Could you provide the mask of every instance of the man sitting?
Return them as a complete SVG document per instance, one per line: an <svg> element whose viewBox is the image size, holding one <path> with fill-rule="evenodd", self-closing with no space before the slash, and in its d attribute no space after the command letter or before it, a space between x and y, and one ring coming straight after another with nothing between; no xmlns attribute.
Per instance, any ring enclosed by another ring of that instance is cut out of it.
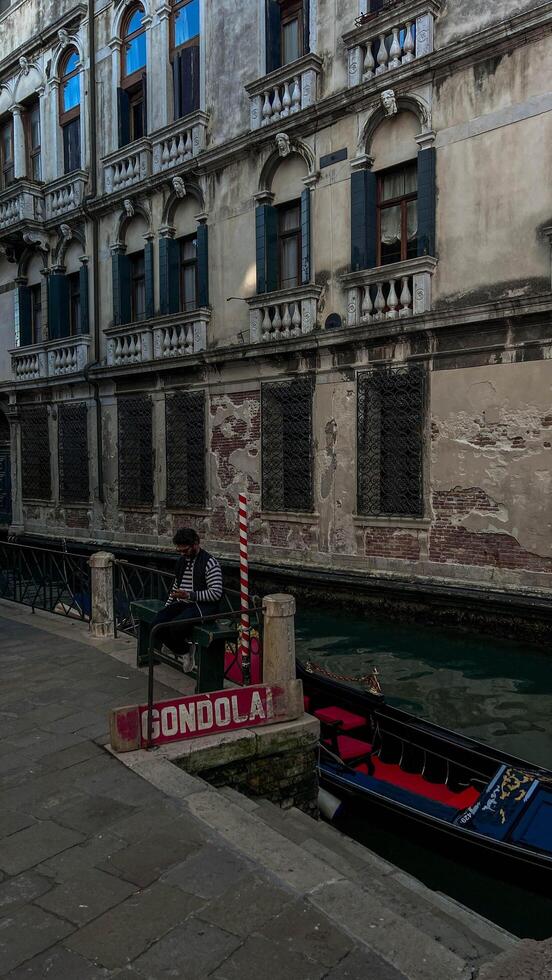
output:
<svg viewBox="0 0 552 980"><path fill-rule="evenodd" d="M222 570L218 560L201 548L199 536L193 528L181 528L174 534L173 543L181 557L177 565L175 579L164 608L158 614L151 626L180 622L214 614L219 611L219 605L223 594L222 577ZM157 633L158 641L169 647L176 654L181 654L185 643L189 638L189 631L182 627L172 629L168 626Z"/></svg>

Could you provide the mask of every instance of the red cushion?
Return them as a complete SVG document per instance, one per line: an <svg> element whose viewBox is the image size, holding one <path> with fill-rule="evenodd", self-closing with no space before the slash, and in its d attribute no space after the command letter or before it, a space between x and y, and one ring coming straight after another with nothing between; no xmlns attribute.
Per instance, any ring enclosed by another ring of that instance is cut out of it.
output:
<svg viewBox="0 0 552 980"><path fill-rule="evenodd" d="M310 697L305 695L303 699L304 707L304 711L308 713L310 711L310 707L311 701Z"/></svg>
<svg viewBox="0 0 552 980"><path fill-rule="evenodd" d="M366 725L366 718L336 706L330 706L318 709L313 713L322 723L330 723L341 722L340 730L345 732Z"/></svg>
<svg viewBox="0 0 552 980"><path fill-rule="evenodd" d="M439 802L458 810L471 806L478 799L480 794L475 788L470 786L458 793L453 792L444 784L431 783L420 775L404 772L398 765L383 763L377 757L373 755L374 778L393 784L411 792ZM360 772L368 773L368 768L364 763L355 768Z"/></svg>
<svg viewBox="0 0 552 980"><path fill-rule="evenodd" d="M358 758L371 752L372 750L372 744L346 735L338 735L337 740L338 756L344 761L348 761L355 758ZM331 748L332 744L331 740L324 739L324 744Z"/></svg>

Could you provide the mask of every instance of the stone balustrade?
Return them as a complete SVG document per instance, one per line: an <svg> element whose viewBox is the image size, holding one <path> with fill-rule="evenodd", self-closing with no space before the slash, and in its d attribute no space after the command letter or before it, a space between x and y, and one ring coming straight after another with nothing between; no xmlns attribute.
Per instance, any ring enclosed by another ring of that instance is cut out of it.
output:
<svg viewBox="0 0 552 980"><path fill-rule="evenodd" d="M0 232L6 229L11 229L21 222L40 222L43 218L43 203L42 190L31 182L24 180L18 180L0 194Z"/></svg>
<svg viewBox="0 0 552 980"><path fill-rule="evenodd" d="M367 18L364 24L342 37L348 49L348 85L354 86L388 73L432 52L434 17L441 7L441 0L414 0L411 4L402 5L400 14L392 8L372 18Z"/></svg>
<svg viewBox="0 0 552 980"><path fill-rule="evenodd" d="M47 220L57 218L81 207L83 201L87 178L86 171L77 171L47 185L45 192L45 215Z"/></svg>
<svg viewBox="0 0 552 980"><path fill-rule="evenodd" d="M152 137L153 157L153 173L156 174L167 171L195 157L205 148L208 117L205 112L196 112L191 115L158 132Z"/></svg>
<svg viewBox="0 0 552 980"><path fill-rule="evenodd" d="M207 341L207 326L210 319L210 310L203 308L186 313L176 314L169 317L152 319L144 322L109 328L107 346L107 365L112 366L120 366L191 355L206 349Z"/></svg>
<svg viewBox="0 0 552 980"><path fill-rule="evenodd" d="M248 300L250 311L250 343L278 341L300 336L314 330L317 324L317 303L321 290L318 286L303 286L290 290L284 290L258 295Z"/></svg>
<svg viewBox="0 0 552 980"><path fill-rule="evenodd" d="M322 59L312 53L294 62L281 68L246 86L250 101L250 128L254 130L282 120L312 105L317 101L318 77L321 71Z"/></svg>
<svg viewBox="0 0 552 980"><path fill-rule="evenodd" d="M14 381L18 382L76 374L82 371L87 364L90 341L90 337L86 335L77 335L44 343L11 350L12 370Z"/></svg>
<svg viewBox="0 0 552 980"><path fill-rule="evenodd" d="M345 275L341 279L347 294L347 326L366 325L383 321L406 318L425 313L431 310L431 279L436 263L435 259L426 256Z"/></svg>
<svg viewBox="0 0 552 980"><path fill-rule="evenodd" d="M142 139L126 146L104 158L103 162L104 182L105 193L114 193L126 190L150 176L151 172L151 144L149 139Z"/></svg>

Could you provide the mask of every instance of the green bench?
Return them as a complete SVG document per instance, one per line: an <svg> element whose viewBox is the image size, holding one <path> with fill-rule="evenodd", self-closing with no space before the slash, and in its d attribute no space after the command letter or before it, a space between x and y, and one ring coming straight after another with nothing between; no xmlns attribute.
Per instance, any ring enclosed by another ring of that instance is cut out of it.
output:
<svg viewBox="0 0 552 980"><path fill-rule="evenodd" d="M224 685L226 643L238 643L238 619L224 619L225 612L239 611L239 593L225 592L221 604L220 618L215 620L198 621L192 626L191 643L195 644L197 673L196 692L203 693L222 689ZM152 624L157 614L166 605L159 599L145 599L131 602L130 607L132 615L138 626L137 641L137 667L149 666L149 649ZM188 641L184 639L182 652L175 654L165 648L155 650L155 663L162 663L188 674L188 667L184 658L188 657L190 646ZM159 633L159 648L162 644L162 631Z"/></svg>

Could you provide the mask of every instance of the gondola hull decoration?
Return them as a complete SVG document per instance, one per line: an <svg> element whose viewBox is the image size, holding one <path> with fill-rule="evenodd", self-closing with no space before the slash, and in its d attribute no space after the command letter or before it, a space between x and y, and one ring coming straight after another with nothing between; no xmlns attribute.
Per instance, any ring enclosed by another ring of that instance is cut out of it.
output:
<svg viewBox="0 0 552 980"><path fill-rule="evenodd" d="M511 858L516 864L552 870L552 773L469 738L418 718L389 704L380 696L337 681L326 671L321 675L297 662L297 676L303 680L305 710L319 719L321 726L320 784L352 811L361 813L365 805L393 815L407 826L423 825L432 831L439 831L465 844Z"/></svg>

